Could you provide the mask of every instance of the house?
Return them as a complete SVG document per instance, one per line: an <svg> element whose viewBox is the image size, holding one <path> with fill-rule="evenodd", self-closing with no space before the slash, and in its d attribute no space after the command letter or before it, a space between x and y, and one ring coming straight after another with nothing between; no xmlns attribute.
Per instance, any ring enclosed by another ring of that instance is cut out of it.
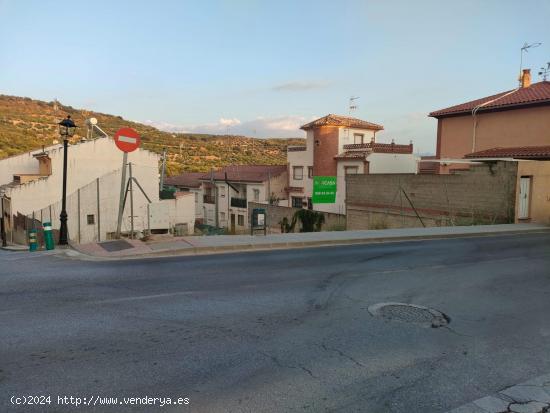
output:
<svg viewBox="0 0 550 413"><path fill-rule="evenodd" d="M341 214L345 214L345 176L352 174L393 173L416 173L417 165L412 143L404 145L376 142L376 134L384 128L380 125L352 117L330 114L302 126L301 129L306 132L306 146L291 146L287 147L288 174L289 180L287 188L289 207L303 207L316 210ZM312 204L313 176L335 176L337 184L336 202L332 204Z"/></svg>
<svg viewBox="0 0 550 413"><path fill-rule="evenodd" d="M428 114L438 120L437 133L437 146L436 157L440 162L439 173L447 173L460 169L468 169L468 163L453 163L452 160L460 159L481 151L494 151L498 148L536 147L550 145L550 81L543 81L532 84L530 70L526 68L522 73L520 85L518 88L435 111ZM449 160L442 164L441 160Z"/></svg>
<svg viewBox="0 0 550 413"><path fill-rule="evenodd" d="M67 181L67 204L69 239L73 242L103 241L116 231L120 193L122 162L122 152L116 148L114 141L107 136L91 140L84 140L68 146ZM26 243L27 223L34 226L50 221L54 230L58 229L61 206L63 171L63 146L59 144L0 160L0 191L8 242ZM140 147L128 156L133 178L140 184L132 184L133 196L128 194L122 222L122 231L128 233L132 227L132 214L134 231L149 229L168 230L179 224L185 224L191 233L195 221L193 199L181 195L169 200L159 200L158 155Z"/></svg>
<svg viewBox="0 0 550 413"><path fill-rule="evenodd" d="M176 176L166 178L164 182L167 185L173 186L182 192L188 192L194 194L195 210L195 217L198 223L203 223L203 207L202 184L200 179L204 177L204 172L185 172Z"/></svg>
<svg viewBox="0 0 550 413"><path fill-rule="evenodd" d="M233 233L246 231L249 224L248 201L269 204L277 204L285 199L285 188L288 182L286 165L233 165L205 174L200 178L203 196L203 218L205 224L221 228L226 228Z"/></svg>

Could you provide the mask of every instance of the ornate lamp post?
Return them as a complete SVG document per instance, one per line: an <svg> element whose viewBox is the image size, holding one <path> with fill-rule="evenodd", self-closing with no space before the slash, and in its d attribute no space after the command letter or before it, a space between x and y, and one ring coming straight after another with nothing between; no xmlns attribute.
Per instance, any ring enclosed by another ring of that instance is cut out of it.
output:
<svg viewBox="0 0 550 413"><path fill-rule="evenodd" d="M62 209L60 215L59 245L68 245L68 239L67 217L66 206L66 197L67 175L67 161L68 139L73 136L76 128L77 127L69 115L68 114L67 118L58 123L60 136L63 138L64 155L63 162L63 175L62 198Z"/></svg>

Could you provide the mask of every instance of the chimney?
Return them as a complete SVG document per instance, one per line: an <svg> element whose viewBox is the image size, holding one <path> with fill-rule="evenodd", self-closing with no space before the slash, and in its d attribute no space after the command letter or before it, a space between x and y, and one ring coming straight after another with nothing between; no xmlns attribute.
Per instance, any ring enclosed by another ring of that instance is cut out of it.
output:
<svg viewBox="0 0 550 413"><path fill-rule="evenodd" d="M530 69L523 69L523 72L521 76L521 88L525 88L530 86L531 84L531 78Z"/></svg>

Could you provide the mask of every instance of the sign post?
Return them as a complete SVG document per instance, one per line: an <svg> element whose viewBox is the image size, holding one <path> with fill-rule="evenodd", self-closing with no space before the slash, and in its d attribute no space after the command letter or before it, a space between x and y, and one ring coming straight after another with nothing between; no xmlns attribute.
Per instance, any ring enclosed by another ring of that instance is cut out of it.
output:
<svg viewBox="0 0 550 413"><path fill-rule="evenodd" d="M126 169L128 157L128 153L137 149L140 145L141 140L138 132L131 128L124 128L118 130L114 137L115 144L123 153L123 157L121 179L121 184L118 217L117 224L116 237L120 239L124 206L124 201L126 186Z"/></svg>
<svg viewBox="0 0 550 413"><path fill-rule="evenodd" d="M263 230L265 236L267 229L266 214L266 210L263 208L254 208L252 211L251 222L250 228L251 226L251 235L254 235L254 231L260 229L258 230Z"/></svg>
<svg viewBox="0 0 550 413"><path fill-rule="evenodd" d="M335 176L313 176L313 187L312 202L313 204L328 203L335 203L336 201L337 181Z"/></svg>

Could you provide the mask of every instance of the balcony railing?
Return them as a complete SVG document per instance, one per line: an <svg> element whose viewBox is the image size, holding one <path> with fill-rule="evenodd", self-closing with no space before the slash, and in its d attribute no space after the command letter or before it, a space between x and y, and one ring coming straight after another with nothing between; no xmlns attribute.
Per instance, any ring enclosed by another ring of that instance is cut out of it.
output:
<svg viewBox="0 0 550 413"><path fill-rule="evenodd" d="M305 146L288 146L287 148L287 152L293 152L302 151L306 151L307 149L307 147Z"/></svg>
<svg viewBox="0 0 550 413"><path fill-rule="evenodd" d="M209 195L205 194L204 196L203 194L203 202L206 204L215 204L215 197L213 195Z"/></svg>
<svg viewBox="0 0 550 413"><path fill-rule="evenodd" d="M401 144L389 143L385 143L369 142L371 143L353 144L348 144L343 146L343 149L348 150L370 150L377 153L388 153L413 154L413 144L405 145Z"/></svg>
<svg viewBox="0 0 550 413"><path fill-rule="evenodd" d="M243 208L247 208L247 199L237 198L232 197L230 201L231 208L232 207Z"/></svg>

